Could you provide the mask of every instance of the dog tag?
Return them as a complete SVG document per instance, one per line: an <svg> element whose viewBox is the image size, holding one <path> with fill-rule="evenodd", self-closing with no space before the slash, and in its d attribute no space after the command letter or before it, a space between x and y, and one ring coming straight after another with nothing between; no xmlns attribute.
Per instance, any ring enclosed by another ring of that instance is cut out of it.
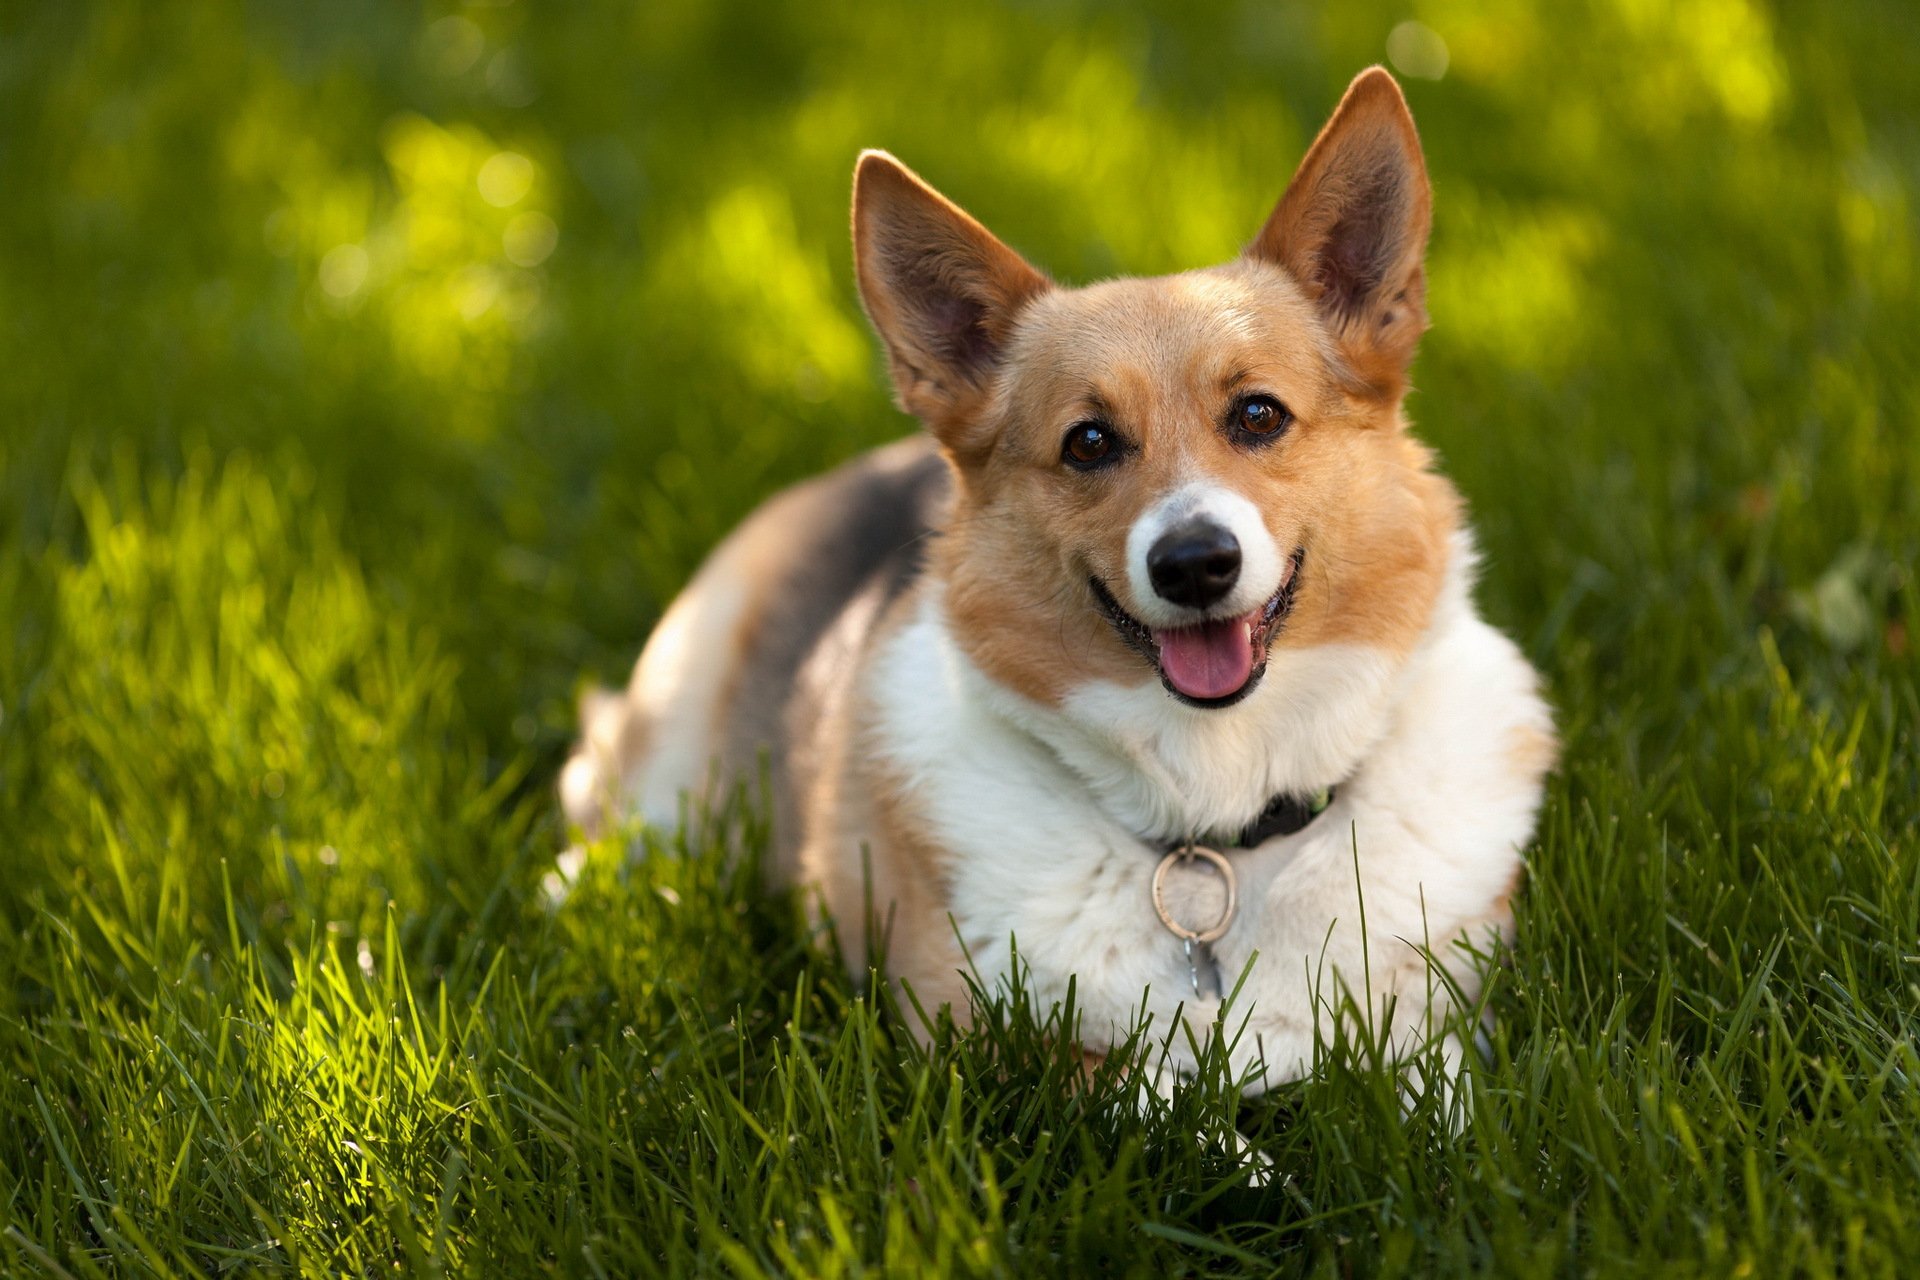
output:
<svg viewBox="0 0 1920 1280"><path fill-rule="evenodd" d="M1222 992L1219 968L1209 943L1198 942L1188 937L1183 943L1187 960L1192 988L1196 999L1205 1000L1217 1000Z"/></svg>

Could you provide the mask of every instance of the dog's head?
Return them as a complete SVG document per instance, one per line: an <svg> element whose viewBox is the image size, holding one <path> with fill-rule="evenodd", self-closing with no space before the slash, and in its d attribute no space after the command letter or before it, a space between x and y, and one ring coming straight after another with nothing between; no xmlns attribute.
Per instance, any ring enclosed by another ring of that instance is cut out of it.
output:
<svg viewBox="0 0 1920 1280"><path fill-rule="evenodd" d="M1137 684L1156 675L1175 698L1200 708L1231 706L1258 685L1273 646L1354 643L1405 653L1422 630L1437 594L1456 513L1452 490L1428 469L1428 453L1406 433L1399 406L1425 316L1423 263L1431 196L1416 132L1397 84L1378 67L1358 76L1250 247L1233 263L1165 278L1114 280L1079 289L1059 287L887 154L863 154L855 177L854 224L857 270L866 307L885 344L900 404L923 421L955 465L956 510L935 554L956 635L989 674L1047 704L1091 679Z"/></svg>

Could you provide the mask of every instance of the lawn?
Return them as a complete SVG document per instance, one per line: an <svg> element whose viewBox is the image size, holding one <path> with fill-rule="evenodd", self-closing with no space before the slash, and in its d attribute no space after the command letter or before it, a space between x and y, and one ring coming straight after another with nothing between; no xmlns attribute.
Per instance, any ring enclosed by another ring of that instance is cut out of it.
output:
<svg viewBox="0 0 1920 1280"><path fill-rule="evenodd" d="M61 1275L855 1273L1897 1275L1920 1256L1920 164L1920 11L1907 1L1622 0L961 6L128 3L0 7L0 878L0 1273ZM551 793L583 682L619 680L662 606L724 530L777 486L904 432L852 290L845 212L855 150L888 146L1065 280L1223 260L1253 232L1349 76L1392 54L1423 132L1436 189L1432 314L1409 411L1468 496L1487 553L1481 601L1546 673L1566 742L1491 998L1497 1028L1462 1125L1402 1105L1363 1041L1330 1045L1318 1078L1247 1101L1218 1072L1145 1111L1113 1071L1077 1088L1056 1012L992 992L979 1036L922 1049L782 901L756 890L752 806L631 866L608 844L557 908L541 890L564 838ZM1272 1163L1261 1181L1230 1150L1233 1125Z"/></svg>

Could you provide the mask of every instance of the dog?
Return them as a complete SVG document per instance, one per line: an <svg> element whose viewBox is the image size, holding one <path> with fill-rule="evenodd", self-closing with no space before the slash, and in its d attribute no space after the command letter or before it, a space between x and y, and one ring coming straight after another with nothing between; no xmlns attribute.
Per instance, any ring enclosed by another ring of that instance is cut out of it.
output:
<svg viewBox="0 0 1920 1280"><path fill-rule="evenodd" d="M1409 428L1401 408L1422 331L1431 193L1416 129L1397 83L1377 66L1356 77L1251 245L1232 263L1165 277L1059 286L887 153L863 152L854 175L853 231L859 291L885 351L899 405L926 429L772 498L721 544L656 626L625 692L587 695L581 742L560 776L565 814L590 837L615 820L674 826L686 802L764 777L770 785L773 872L829 915L852 962L873 958L924 1007L968 1018L968 973L987 986L1020 978L1042 1002L1075 993L1086 1053L1106 1053L1145 1010L1164 1029L1175 1073L1192 1071L1233 990L1230 1058L1255 1090L1305 1074L1341 1011L1363 1013L1401 1057L1437 1038L1455 1067L1464 1053L1449 1013L1480 992L1486 943L1511 935L1511 902L1558 747L1536 674L1514 644L1478 616L1471 594L1477 555L1459 495Z"/></svg>

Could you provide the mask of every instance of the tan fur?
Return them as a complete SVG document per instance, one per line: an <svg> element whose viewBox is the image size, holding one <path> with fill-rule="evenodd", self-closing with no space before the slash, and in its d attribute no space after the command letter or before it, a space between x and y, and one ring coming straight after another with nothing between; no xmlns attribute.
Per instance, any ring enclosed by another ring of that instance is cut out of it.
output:
<svg viewBox="0 0 1920 1280"><path fill-rule="evenodd" d="M884 953L889 970L908 980L914 997L929 1014L946 1005L964 1022L968 996L960 974L966 962L946 909L947 879L943 851L929 835L928 822L912 801L909 784L878 770L872 784L872 837L876 846L889 850L888 869L898 872L891 886L892 915L882 922L886 930Z"/></svg>
<svg viewBox="0 0 1920 1280"><path fill-rule="evenodd" d="M1532 726L1523 726L1512 734L1508 754L1508 761L1513 771L1520 776L1543 778L1552 771L1558 761L1559 745L1554 734Z"/></svg>

